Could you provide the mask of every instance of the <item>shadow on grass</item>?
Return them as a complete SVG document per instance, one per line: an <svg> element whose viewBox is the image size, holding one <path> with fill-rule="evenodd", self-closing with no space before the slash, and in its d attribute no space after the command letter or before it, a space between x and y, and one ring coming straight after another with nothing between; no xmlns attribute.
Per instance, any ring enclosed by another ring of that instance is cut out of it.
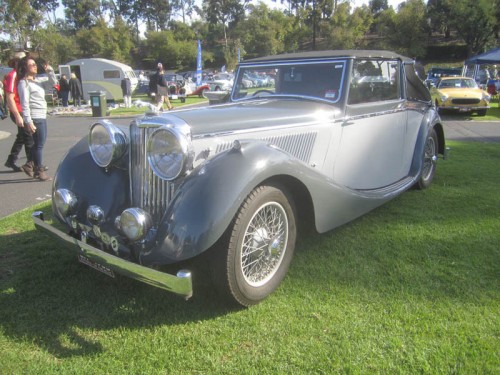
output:
<svg viewBox="0 0 500 375"><path fill-rule="evenodd" d="M80 329L103 330L113 329L118 327L129 328L153 327L163 325L173 325L210 319L238 310L219 301L212 288L195 278L196 296L187 301L180 297L124 277L118 276L113 279L77 262L76 255L61 248L52 248L53 243L35 229L24 232L4 235L0 251L0 289L0 327L4 334L14 339L22 340L26 339L60 358L93 354L104 351L98 340L89 340L79 333Z"/></svg>
<svg viewBox="0 0 500 375"><path fill-rule="evenodd" d="M281 313L284 319L292 319L294 307L304 303L304 295L318 303L347 293L346 301L364 301L368 304L396 303L408 299L428 300L430 305L435 301L456 301L463 304L498 298L500 226L498 220L500 180L495 172L500 156L498 145L484 145L455 143L453 159L440 163L434 185L427 191L410 191L388 204L361 218L330 233L301 238L292 267L283 285L266 303L278 302L276 308L292 309ZM112 279L78 263L74 254L64 252L46 237L33 229L27 214L2 231L2 242L0 246L0 326L3 334L15 340L31 342L59 358L94 355L105 351L98 333L94 336L87 332L112 330L117 328L136 329L178 325L213 319L236 311L220 301L210 285L203 282L203 276L195 279L195 297L187 302L176 296L126 278ZM195 268L193 277L200 276ZM486 152L489 160L482 160Z"/></svg>

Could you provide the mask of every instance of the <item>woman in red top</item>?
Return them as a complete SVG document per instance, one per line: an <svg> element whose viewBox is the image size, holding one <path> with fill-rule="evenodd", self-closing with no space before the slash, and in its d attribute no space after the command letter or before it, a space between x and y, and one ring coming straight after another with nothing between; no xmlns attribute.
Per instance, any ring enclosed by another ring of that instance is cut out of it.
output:
<svg viewBox="0 0 500 375"><path fill-rule="evenodd" d="M30 167L32 164L32 159L31 150L34 143L32 135L24 125L23 119L21 115L21 106L17 89L18 80L17 77L17 71L20 60L27 55L23 52L18 52L9 62L8 66L14 69L6 75L3 82L5 95L6 104L9 111L11 120L17 125L17 134L7 160L4 164L7 167L12 169L16 172L20 172L22 169L18 166L16 164L19 154L24 145L27 161L25 166Z"/></svg>

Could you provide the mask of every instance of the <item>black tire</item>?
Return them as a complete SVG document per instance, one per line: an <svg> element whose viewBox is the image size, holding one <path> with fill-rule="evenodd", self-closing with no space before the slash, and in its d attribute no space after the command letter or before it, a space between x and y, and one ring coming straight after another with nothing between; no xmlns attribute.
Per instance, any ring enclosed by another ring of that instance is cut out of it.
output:
<svg viewBox="0 0 500 375"><path fill-rule="evenodd" d="M415 186L417 189L422 190L428 188L431 184L435 174L436 169L436 165L438 157L438 140L436 132L433 127L429 132L426 141L423 152L422 160L423 159L421 175Z"/></svg>
<svg viewBox="0 0 500 375"><path fill-rule="evenodd" d="M481 110L478 110L477 112L478 116L485 116L487 112L487 110L485 109Z"/></svg>
<svg viewBox="0 0 500 375"><path fill-rule="evenodd" d="M259 186L251 192L240 207L229 231L227 240L223 242L212 262L212 274L219 294L233 302L243 306L248 306L256 304L263 300L277 288L285 276L293 256L296 238L296 216L293 201L285 190L277 186Z"/></svg>
<svg viewBox="0 0 500 375"><path fill-rule="evenodd" d="M206 92L210 90L206 88L202 90L199 96L201 98L206 98Z"/></svg>

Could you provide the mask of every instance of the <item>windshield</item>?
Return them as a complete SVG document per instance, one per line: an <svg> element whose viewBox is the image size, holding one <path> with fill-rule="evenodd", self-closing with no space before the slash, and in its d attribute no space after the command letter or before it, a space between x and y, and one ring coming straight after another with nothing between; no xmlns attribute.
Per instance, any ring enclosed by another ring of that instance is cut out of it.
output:
<svg viewBox="0 0 500 375"><path fill-rule="evenodd" d="M308 97L330 101L335 103L339 101L341 97L345 70L346 65L346 61L312 62L277 63L270 65L247 66L243 65L239 68L233 89L232 100L252 99L258 97L275 95L276 96L293 96Z"/></svg>
<svg viewBox="0 0 500 375"><path fill-rule="evenodd" d="M446 79L439 82L438 88L476 88L478 87L476 83L473 79Z"/></svg>

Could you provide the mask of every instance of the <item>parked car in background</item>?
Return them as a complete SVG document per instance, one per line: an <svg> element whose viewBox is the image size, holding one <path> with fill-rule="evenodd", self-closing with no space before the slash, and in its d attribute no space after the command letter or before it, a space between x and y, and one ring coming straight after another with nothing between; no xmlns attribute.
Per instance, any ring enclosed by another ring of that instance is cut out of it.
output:
<svg viewBox="0 0 500 375"><path fill-rule="evenodd" d="M234 79L233 75L228 73L217 73L219 74L215 74L205 82L210 86L210 91L229 91L231 90L233 85Z"/></svg>
<svg viewBox="0 0 500 375"><path fill-rule="evenodd" d="M323 234L372 210L413 187L423 189L430 186L435 175L438 155L445 155L445 138L441 121L427 89L415 73L414 61L390 51L315 51L258 58L239 63L233 87L224 104L143 115L124 127L107 120L97 120L91 125L89 134L68 151L55 174L52 193L52 210L64 231L44 221L42 211L32 214L36 227L59 238L76 250L79 261L108 275L122 274L188 298L193 294L191 261L200 259L197 278L211 280L222 298L244 306L259 303L280 285L291 263L299 229L310 226ZM245 76L254 70L275 78L271 86L247 88L243 83Z"/></svg>
<svg viewBox="0 0 500 375"><path fill-rule="evenodd" d="M428 88L432 88L430 87L435 87L439 79L443 77L454 77L462 75L462 68L460 67L449 68L437 67L432 67L428 72L425 82Z"/></svg>
<svg viewBox="0 0 500 375"><path fill-rule="evenodd" d="M487 92L480 88L473 78L463 77L444 77L439 80L435 88L431 88L431 93L435 104L439 111L475 112L480 116L485 116L489 107L489 102L491 97Z"/></svg>
<svg viewBox="0 0 500 375"><path fill-rule="evenodd" d="M185 81L185 84L183 88L184 91L186 96L197 96L201 98L205 98L208 91L210 91L210 85L203 83L199 86L196 86L196 83L191 80L191 78L187 78Z"/></svg>

